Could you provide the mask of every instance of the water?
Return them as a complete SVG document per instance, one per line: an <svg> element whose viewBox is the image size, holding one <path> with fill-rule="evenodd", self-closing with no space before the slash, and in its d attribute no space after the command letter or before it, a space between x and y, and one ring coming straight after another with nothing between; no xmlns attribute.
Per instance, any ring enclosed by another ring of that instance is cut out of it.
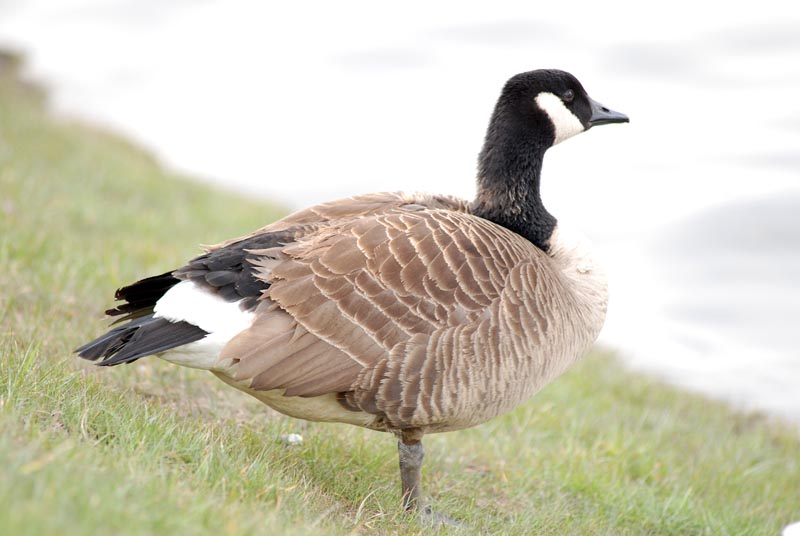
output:
<svg viewBox="0 0 800 536"><path fill-rule="evenodd" d="M639 273L647 274L643 282L621 286L623 305L629 310L611 318L607 339L616 344L635 365L661 374L671 381L733 402L742 407L762 409L798 421L798 381L800 377L800 333L796 326L800 315L800 294L797 285L800 270L800 192L787 192L779 196L769 196L712 207L648 237L637 246ZM637 310L644 312L636 321L624 313ZM626 266L619 266L615 275L625 277ZM639 294L642 288L653 289L648 294Z"/></svg>
<svg viewBox="0 0 800 536"><path fill-rule="evenodd" d="M612 301L602 343L617 349L631 365L748 408L760 409L800 422L800 329L800 291L796 282L800 269L800 49L800 19L781 1L718 8L700 2L678 1L659 6L639 2L549 3L545 11L533 3L405 2L402 9L362 2L339 4L307 2L275 6L255 2L208 0L203 2L7 0L0 5L0 45L24 50L30 58L30 75L51 85L55 108L115 128L154 150L167 165L233 188L268 196L296 207L344 195L379 190L428 190L471 197L476 157L489 114L503 81L513 73L537 67L559 67L577 74L594 98L631 116L631 125L603 127L553 148L546 157L543 195L552 213L589 234L606 260L612 277Z"/></svg>

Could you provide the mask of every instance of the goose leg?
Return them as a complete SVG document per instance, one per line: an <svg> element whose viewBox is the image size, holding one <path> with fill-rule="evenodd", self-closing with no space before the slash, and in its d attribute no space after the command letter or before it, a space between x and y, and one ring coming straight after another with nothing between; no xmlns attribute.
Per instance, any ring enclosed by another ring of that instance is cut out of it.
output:
<svg viewBox="0 0 800 536"><path fill-rule="evenodd" d="M399 463L403 497L403 506L408 513L417 513L425 522L438 525L445 524L459 527L464 526L449 516L432 511L430 505L423 504L421 477L421 471L424 455L422 440L423 433L416 428L398 433L398 443Z"/></svg>
<svg viewBox="0 0 800 536"><path fill-rule="evenodd" d="M403 506L408 511L414 511L420 508L420 503L422 498L421 475L421 470L424 454L424 449L421 440L411 443L406 443L402 437L398 442L399 462L403 499Z"/></svg>

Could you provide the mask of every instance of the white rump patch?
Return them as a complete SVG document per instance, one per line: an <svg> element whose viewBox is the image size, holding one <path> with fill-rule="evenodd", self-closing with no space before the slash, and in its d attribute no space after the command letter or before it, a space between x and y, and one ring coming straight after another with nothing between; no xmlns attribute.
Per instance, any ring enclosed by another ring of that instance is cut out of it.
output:
<svg viewBox="0 0 800 536"><path fill-rule="evenodd" d="M782 536L800 536L800 521L798 521L788 525L784 528L782 532Z"/></svg>
<svg viewBox="0 0 800 536"><path fill-rule="evenodd" d="M554 145L586 130L581 122L565 105L561 98L550 92L543 92L536 96L535 100L537 104L549 117L555 128L555 138Z"/></svg>
<svg viewBox="0 0 800 536"><path fill-rule="evenodd" d="M154 317L161 317L174 322L184 321L194 325L209 333L205 338L168 351L161 355L163 359L180 365L209 370L214 370L221 365L218 361L219 352L236 335L251 326L256 314L252 312L244 311L239 308L239 302L229 302L189 281L183 281L170 288L156 303L154 309Z"/></svg>

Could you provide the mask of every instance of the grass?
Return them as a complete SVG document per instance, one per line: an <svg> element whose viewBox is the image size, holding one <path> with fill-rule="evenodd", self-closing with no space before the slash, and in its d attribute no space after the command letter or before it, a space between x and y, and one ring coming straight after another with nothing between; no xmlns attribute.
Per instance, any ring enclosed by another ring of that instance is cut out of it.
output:
<svg viewBox="0 0 800 536"><path fill-rule="evenodd" d="M192 183L164 171L146 153L107 133L53 118L40 101L9 77L0 77L0 490L0 534L419 534L425 527L400 511L395 444L390 436L346 426L299 422L280 416L206 374L147 358L129 366L99 369L79 361L70 350L104 330L102 315L116 286L175 267L199 251L193 244L213 242L253 230L279 215L277 208ZM595 353L518 410L475 429L426 438L425 485L436 506L469 525L463 533L510 534L559 534L776 535L788 521L800 519L800 444L796 431L759 416L735 413L722 405L626 371L609 355ZM279 438L290 431L303 434L304 444L288 447ZM441 533L459 533L447 526Z"/></svg>

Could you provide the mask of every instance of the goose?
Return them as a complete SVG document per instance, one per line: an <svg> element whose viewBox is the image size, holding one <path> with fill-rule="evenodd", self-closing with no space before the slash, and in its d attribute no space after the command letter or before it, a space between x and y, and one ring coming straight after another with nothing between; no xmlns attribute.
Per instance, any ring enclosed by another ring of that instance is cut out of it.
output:
<svg viewBox="0 0 800 536"><path fill-rule="evenodd" d="M182 267L118 288L115 298L122 303L106 311L118 326L76 350L80 357L111 367L154 354L171 363L210 371L222 381L254 397L283 414L304 420L346 423L394 434L397 438L403 508L423 515L431 511L422 501L423 435L473 427L520 405L573 364L595 340L604 321L607 302L606 278L582 239L563 230L540 200L540 178L544 154L550 147L595 126L630 120L592 100L574 75L558 70L536 70L512 76L505 84L493 112L478 161L476 198L470 202L445 195L410 193L376 193L340 199L303 209L242 237L211 246Z"/></svg>

